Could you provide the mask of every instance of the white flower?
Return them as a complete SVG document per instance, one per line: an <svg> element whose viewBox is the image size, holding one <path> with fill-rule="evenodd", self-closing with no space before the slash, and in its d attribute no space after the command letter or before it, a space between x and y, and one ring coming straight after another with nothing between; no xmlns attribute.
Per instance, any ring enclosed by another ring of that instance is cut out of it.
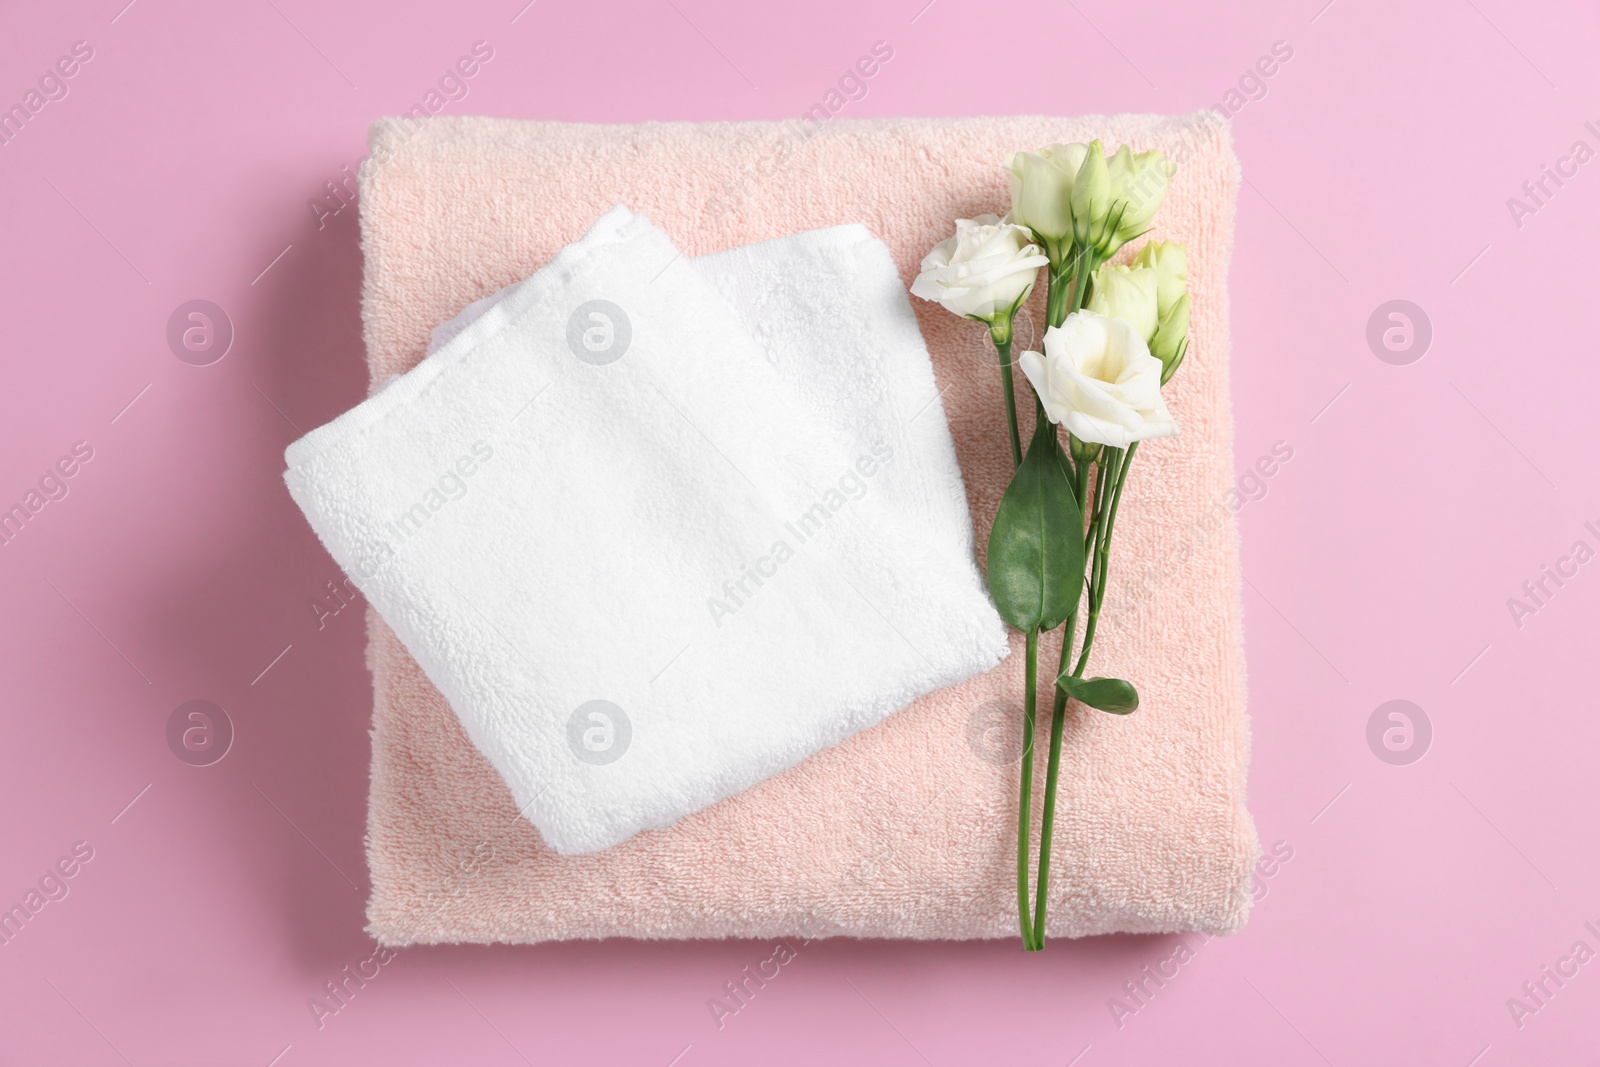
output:
<svg viewBox="0 0 1600 1067"><path fill-rule="evenodd" d="M1122 449L1139 440L1176 434L1178 430L1161 397L1162 363L1150 354L1143 339L1129 323L1088 310L1071 313L1062 325L1047 330L1043 343L1044 353L1026 352L1017 361L1041 400L1050 421L1065 426L1074 438Z"/></svg>
<svg viewBox="0 0 1600 1067"><path fill-rule="evenodd" d="M1031 291L1038 269L1049 262L1026 230L1019 226L1001 222L995 215L981 215L974 219L957 219L955 236L937 245L922 261L921 271L909 290L914 295L938 303L955 314L989 323L1006 322Z"/></svg>
<svg viewBox="0 0 1600 1067"><path fill-rule="evenodd" d="M1028 228L1040 241L1057 244L1070 240L1073 235L1071 203L1075 179L1089 150L1089 145L1075 143L1047 145L1037 153L1017 152L1007 157L1006 166L1010 181L1012 209L1008 217L1012 222Z"/></svg>
<svg viewBox="0 0 1600 1067"><path fill-rule="evenodd" d="M1159 321L1158 298L1158 272L1147 267L1112 265L1101 266L1094 274L1094 287L1087 305L1088 309L1104 316L1121 319L1131 325L1147 345L1156 332Z"/></svg>

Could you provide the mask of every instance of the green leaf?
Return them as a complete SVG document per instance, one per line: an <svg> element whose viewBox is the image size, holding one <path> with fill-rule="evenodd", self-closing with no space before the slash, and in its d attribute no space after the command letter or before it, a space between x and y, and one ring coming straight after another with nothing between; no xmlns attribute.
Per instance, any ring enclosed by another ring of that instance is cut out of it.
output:
<svg viewBox="0 0 1600 1067"><path fill-rule="evenodd" d="M988 587L1002 617L1019 631L1050 630L1061 624L1076 609L1084 581L1083 519L1071 481L1060 456L1054 427L1041 414L1037 431L1023 460L1001 500L988 542Z"/></svg>
<svg viewBox="0 0 1600 1067"><path fill-rule="evenodd" d="M1114 714L1128 714L1138 709L1139 699L1135 686L1123 679L1098 677L1087 679L1063 676L1057 679L1057 685L1072 697L1091 707Z"/></svg>

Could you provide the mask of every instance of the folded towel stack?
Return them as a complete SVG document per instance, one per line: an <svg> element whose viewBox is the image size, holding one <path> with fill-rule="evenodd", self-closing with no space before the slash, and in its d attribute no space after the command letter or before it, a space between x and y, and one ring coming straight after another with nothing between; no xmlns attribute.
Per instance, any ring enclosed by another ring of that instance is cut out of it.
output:
<svg viewBox="0 0 1600 1067"><path fill-rule="evenodd" d="M895 449L861 502L925 509L930 543L962 481L980 543L1011 470L997 370L980 328L921 303L880 326L863 309L891 303L875 295L847 304L818 283L835 269L902 298L922 254L949 234L950 219L1004 209L1009 191L998 163L1011 150L1093 138L1166 151L1179 165L1153 236L1187 244L1193 302L1190 354L1167 399L1185 432L1142 451L1119 514L1117 556L1096 648L1096 669L1136 680L1144 706L1126 719L1073 710L1064 747L1049 935L1237 929L1250 909L1248 878L1259 849L1243 796L1248 751L1236 536L1226 500L1233 483L1226 286L1238 173L1226 130L1205 116L856 121L837 118L815 128L772 123L596 125L443 118L378 122L361 187L365 330L374 385L417 366L436 326L545 265L618 200L648 215L686 255L660 281L691 263L735 306L777 376L838 442L860 425ZM1023 657L916 700L909 708L728 799L597 853L560 855L523 816L506 780L472 742L440 689L377 612L369 612L368 663L374 678L368 928L383 944L839 934L883 938L1015 938L1016 747ZM884 254L856 225L767 262L748 244L858 220L891 254L897 279L834 262ZM891 346L877 365L850 338L895 336L921 325L937 389ZM898 484L913 456L948 456L944 414L962 476ZM802 324L825 333L814 343L790 343ZM949 548L963 558L974 535L962 530ZM517 421L536 417L556 386Z"/></svg>
<svg viewBox="0 0 1600 1067"><path fill-rule="evenodd" d="M865 364L812 390L830 402L867 380L885 400L869 420L829 432L830 404L812 410L784 384L716 279L793 355L827 342L808 321L749 306L754 277L789 277L796 253L875 243L851 230L772 244L709 264L690 264L649 221L616 207L538 273L452 323L435 354L359 406L289 447L287 484L324 543L421 664L548 844L566 854L597 851L733 795L868 727L923 695L991 668L1010 648L969 551L954 551L971 532L929 362L887 250L833 257L828 276L806 275L830 314L861 306L844 324ZM880 373L889 349L916 372L905 381ZM912 441L916 421L939 429Z"/></svg>

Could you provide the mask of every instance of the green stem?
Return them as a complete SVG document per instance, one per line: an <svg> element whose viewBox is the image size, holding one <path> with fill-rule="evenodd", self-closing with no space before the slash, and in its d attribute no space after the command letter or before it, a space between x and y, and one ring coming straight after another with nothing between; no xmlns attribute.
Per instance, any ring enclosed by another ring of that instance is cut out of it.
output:
<svg viewBox="0 0 1600 1067"><path fill-rule="evenodd" d="M1083 308L1087 297L1092 273L1095 268L1095 257L1089 250L1074 248L1057 263L1052 263L1048 270L1047 312L1046 327L1059 327L1068 315Z"/></svg>
<svg viewBox="0 0 1600 1067"><path fill-rule="evenodd" d="M1005 341L995 340L994 344L999 357L1009 429L1011 450L1014 462L1014 469L1020 465L1022 458L1015 399L1013 368L1010 357L1012 340L1008 335Z"/></svg>
<svg viewBox="0 0 1600 1067"><path fill-rule="evenodd" d="M1051 734L1043 808L1035 913L1036 943L1040 949L1044 947L1051 853L1065 715L1068 699L1067 692L1053 685ZM1075 607L1064 626L1057 675L1066 669L1076 636L1078 612ZM1089 463L1079 465L1076 481L1076 496L1082 502L1088 490ZM1096 534L1098 515L1094 513L1085 535L1086 553Z"/></svg>
<svg viewBox="0 0 1600 1067"><path fill-rule="evenodd" d="M1037 712L1037 658L1039 631L1035 627L1026 633L1023 751L1020 772L1017 861L1019 923L1025 951L1033 951L1039 949L1029 906L1030 845L1032 814L1033 754ZM996 340L996 346L1001 356L1014 461L1019 467L1021 460L1020 437L1017 426L1009 353L1010 339L1008 335L1003 345ZM1054 437L1054 427L1049 425L1041 400L1035 392L1035 437L1048 432ZM1047 308L1060 299L1061 279L1051 270L1047 284Z"/></svg>
<svg viewBox="0 0 1600 1067"><path fill-rule="evenodd" d="M1103 522L1107 498L1111 487L1115 482L1117 465L1123 456L1119 450L1104 447L1100 450L1091 523L1085 545L1086 557L1089 562L1088 592L1089 604L1093 607L1095 591L1099 588L1102 559L1099 550L1100 539L1103 535Z"/></svg>
<svg viewBox="0 0 1600 1067"><path fill-rule="evenodd" d="M1038 887L1034 899L1034 953L1045 948L1045 914L1050 894L1050 847L1056 831L1056 791L1061 780L1061 742L1067 726L1067 695L1051 679L1050 756L1045 773L1045 806L1038 836ZM1046 326L1058 326L1083 305L1093 264L1085 251L1075 250L1058 271L1055 266L1050 269L1050 292L1046 298ZM1072 644L1077 637L1078 613L1075 607L1061 632L1061 661L1056 669L1056 676L1064 670L1072 654ZM1092 543L1098 529L1102 479L1093 486L1096 501L1085 537L1085 550ZM1081 508L1088 486L1088 461L1076 468L1078 504ZM1030 682L1028 700L1035 703L1034 688ZM1070 271L1070 286L1062 285ZM1027 731L1033 731L1031 711Z"/></svg>
<svg viewBox="0 0 1600 1067"><path fill-rule="evenodd" d="M1042 950L1045 944L1048 889L1050 860L1066 705L1066 694L1053 685L1055 696L1053 701L1050 746L1043 808L1035 909L1035 950ZM1064 650L1076 623L1075 612L1063 637Z"/></svg>
<svg viewBox="0 0 1600 1067"><path fill-rule="evenodd" d="M1121 455L1121 461L1116 470L1114 479L1115 485L1103 519L1103 525L1096 548L1097 562L1096 583L1091 592L1090 609L1085 629L1085 638L1080 658L1073 672L1074 676L1081 676L1087 662L1093 641L1104 594L1108 567L1110 546L1115 520L1128 470L1138 445L1136 440Z"/></svg>
<svg viewBox="0 0 1600 1067"><path fill-rule="evenodd" d="M1077 286L1065 284L1074 280L1069 271L1072 260L1068 259L1059 269L1053 265L1049 268L1049 275L1047 295L1047 327L1060 326L1072 309L1073 293Z"/></svg>
<svg viewBox="0 0 1600 1067"><path fill-rule="evenodd" d="M1036 950L1035 940L1034 925L1029 909L1029 853L1032 807L1033 748L1036 710L1037 662L1038 631L1034 629L1026 633L1024 728L1018 825L1018 895L1019 921L1025 950Z"/></svg>

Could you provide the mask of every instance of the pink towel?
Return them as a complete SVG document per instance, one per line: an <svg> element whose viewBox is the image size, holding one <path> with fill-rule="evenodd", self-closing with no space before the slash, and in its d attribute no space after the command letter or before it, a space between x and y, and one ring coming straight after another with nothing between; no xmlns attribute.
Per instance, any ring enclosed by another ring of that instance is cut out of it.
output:
<svg viewBox="0 0 1600 1067"><path fill-rule="evenodd" d="M1235 931L1246 919L1258 839L1244 802L1248 738L1233 486L1226 288L1239 172L1226 127L1202 116L595 125L452 118L376 122L361 180L366 335L373 383L416 364L433 328L472 301L533 272L615 202L648 215L689 256L848 221L864 223L886 242L908 284L923 254L962 217L1007 210L1006 153L1090 138L1164 150L1179 166L1152 236L1187 243L1193 308L1189 358L1166 392L1183 435L1141 449L1123 498L1110 585L1092 666L1136 683L1143 707L1127 718L1072 707L1064 747L1048 929L1056 937L1120 932ZM879 725L738 796L598 854L563 857L546 848L440 696L384 623L368 613L375 698L369 826L369 931L383 944L541 941L599 937L702 938L798 935L960 939L1016 936L1015 838L1022 648L992 672L925 698ZM998 374L981 327L917 301L980 535L988 527L1011 471Z"/></svg>

